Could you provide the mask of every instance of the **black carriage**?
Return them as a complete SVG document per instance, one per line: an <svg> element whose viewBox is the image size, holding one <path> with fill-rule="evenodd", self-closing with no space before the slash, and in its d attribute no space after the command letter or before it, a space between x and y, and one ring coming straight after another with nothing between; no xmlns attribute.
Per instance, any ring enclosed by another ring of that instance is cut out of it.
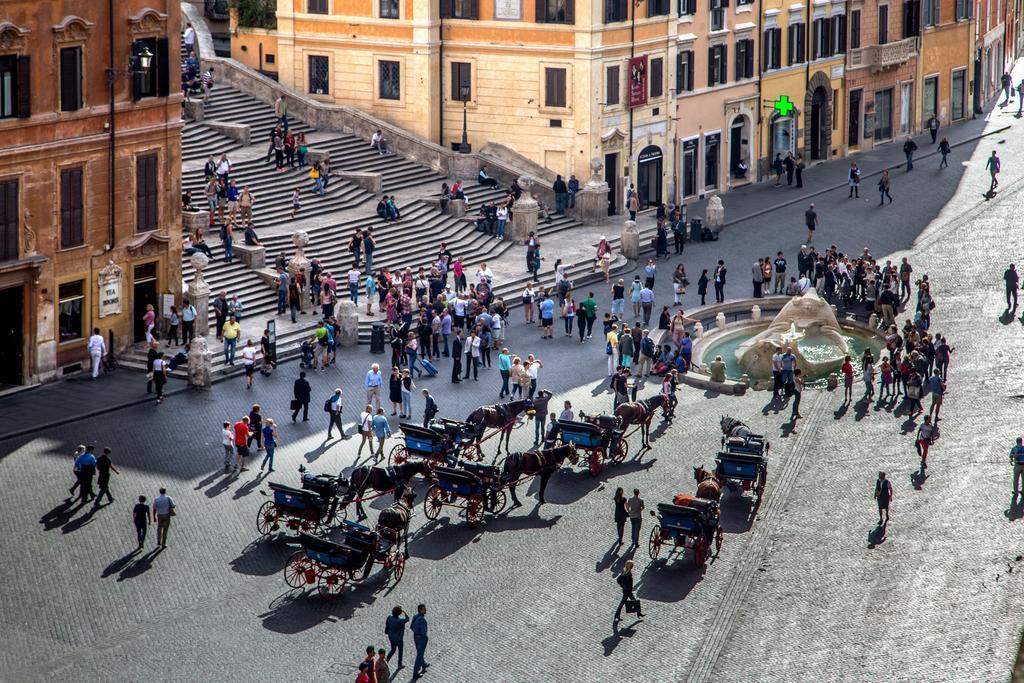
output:
<svg viewBox="0 0 1024 683"><path fill-rule="evenodd" d="M442 466L434 468L433 481L424 500L424 513L431 520L437 519L444 506L454 507L465 510L467 523L473 529L482 523L485 512L500 513L507 505L507 498L501 478L500 469L495 466L462 461L461 468Z"/></svg>
<svg viewBox="0 0 1024 683"><path fill-rule="evenodd" d="M659 523L652 528L649 541L649 554L652 560L657 559L664 547L667 551L667 557L677 551L681 554L687 549L691 549L694 566L703 569L711 553L712 544L716 557L720 550L723 540L723 532L720 523L719 504L715 501L686 496L676 498L676 502L682 504L659 503L657 513L651 510L651 515L659 518Z"/></svg>
<svg viewBox="0 0 1024 683"><path fill-rule="evenodd" d="M621 421L615 416L603 415L587 416L587 422L557 419L559 436L563 444L573 444L579 449L586 453L589 473L595 477L600 474L605 460L610 458L613 462L620 463L624 461L628 453L628 444L620 427Z"/></svg>
<svg viewBox="0 0 1024 683"><path fill-rule="evenodd" d="M414 457L429 460L434 463L453 465L461 457L478 460L480 451L476 441L476 435L470 424L445 418L431 420L426 427L411 423L399 423L403 436L403 443L395 445L389 455L389 465L399 465Z"/></svg>
<svg viewBox="0 0 1024 683"><path fill-rule="evenodd" d="M272 500L264 502L257 513L256 528L260 534L266 536L279 530L282 525L292 531L309 533L332 522L337 512L337 497L326 498L316 491L305 489L298 489L273 482L269 482L269 487L272 493Z"/></svg>
<svg viewBox="0 0 1024 683"><path fill-rule="evenodd" d="M372 530L360 524L347 520L342 525L343 538L336 542L306 533L300 533L299 538L303 548L292 555L284 567L284 577L287 584L294 588L315 584L321 596L330 599L338 596L346 584L363 581L374 563L379 563L391 572L391 576L397 585L404 574L406 557L401 548L401 533L395 530Z"/></svg>
<svg viewBox="0 0 1024 683"><path fill-rule="evenodd" d="M715 476L719 483L733 490L740 488L744 491L753 491L756 497L754 506L759 506L763 499L767 477L767 459L765 454L748 453L731 450L719 453L716 457L716 463ZM766 454L767 447L763 450Z"/></svg>

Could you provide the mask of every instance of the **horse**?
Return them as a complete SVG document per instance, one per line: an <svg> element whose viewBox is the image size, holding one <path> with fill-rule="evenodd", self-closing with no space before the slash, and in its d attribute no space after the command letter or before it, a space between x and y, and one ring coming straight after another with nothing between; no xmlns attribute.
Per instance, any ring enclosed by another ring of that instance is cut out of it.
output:
<svg viewBox="0 0 1024 683"><path fill-rule="evenodd" d="M516 423L520 414L525 412L532 417L539 411L542 416L546 416L547 405L552 395L550 391L541 390L537 392L533 399L523 399L501 404L495 404L479 407L470 414L465 421L476 428L475 443L478 449L484 433L487 428L494 428L499 430L498 449L497 454L501 453L503 440L507 453L511 453L509 442L512 429L516 427Z"/></svg>
<svg viewBox="0 0 1024 683"><path fill-rule="evenodd" d="M614 415L621 419L623 431L634 425L639 425L642 439L642 447L649 447L649 431L654 412L658 407L662 407L662 414L664 419L667 403L665 395L659 395L634 402L623 403L616 407Z"/></svg>
<svg viewBox="0 0 1024 683"><path fill-rule="evenodd" d="M396 543L404 542L404 558L409 559L408 546L408 530L413 508L413 502L416 496L415 492L409 492L404 494L400 500L396 500L393 504L381 512L378 518L377 531L383 536L389 537Z"/></svg>
<svg viewBox="0 0 1024 683"><path fill-rule="evenodd" d="M723 415L720 421L720 426L723 436L728 437L737 437L746 438L752 434L751 430L739 419Z"/></svg>
<svg viewBox="0 0 1024 683"><path fill-rule="evenodd" d="M521 477L540 476L539 504L545 504L544 494L548 481L553 473L558 470L567 458L573 465L577 464L579 457L574 444L571 443L553 448L508 454L502 465L501 481L508 482L508 489L513 502L512 508L519 507L521 503L516 494L516 483Z"/></svg>
<svg viewBox="0 0 1024 683"><path fill-rule="evenodd" d="M694 467L694 479L698 483L697 490L697 497L709 500L719 501L721 496L721 484L714 473L706 470L703 466L698 467Z"/></svg>
<svg viewBox="0 0 1024 683"><path fill-rule="evenodd" d="M431 470L430 462L424 460L406 462L392 467L374 467L367 465L354 468L346 479L339 473L338 480L347 486L341 505L343 509L351 502L355 501L358 521L362 521L367 517L361 503L366 491L370 490L380 493L394 491L394 501L400 501L413 476L417 475L426 476Z"/></svg>

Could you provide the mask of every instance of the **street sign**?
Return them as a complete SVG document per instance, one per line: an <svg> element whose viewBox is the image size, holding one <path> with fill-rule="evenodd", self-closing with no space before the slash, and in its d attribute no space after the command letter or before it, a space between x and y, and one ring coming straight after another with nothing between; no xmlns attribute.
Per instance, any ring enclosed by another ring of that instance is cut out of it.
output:
<svg viewBox="0 0 1024 683"><path fill-rule="evenodd" d="M775 110L781 117L788 117L795 107L794 103L786 95L782 95L774 101L773 106Z"/></svg>

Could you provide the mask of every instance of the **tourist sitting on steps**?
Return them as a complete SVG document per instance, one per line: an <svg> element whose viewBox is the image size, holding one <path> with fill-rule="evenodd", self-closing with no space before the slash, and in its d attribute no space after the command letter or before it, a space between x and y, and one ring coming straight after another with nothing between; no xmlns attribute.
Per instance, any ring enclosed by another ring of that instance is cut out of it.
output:
<svg viewBox="0 0 1024 683"><path fill-rule="evenodd" d="M493 188L497 188L499 184L497 180L488 176L484 166L481 166L478 173L478 183L481 185Z"/></svg>

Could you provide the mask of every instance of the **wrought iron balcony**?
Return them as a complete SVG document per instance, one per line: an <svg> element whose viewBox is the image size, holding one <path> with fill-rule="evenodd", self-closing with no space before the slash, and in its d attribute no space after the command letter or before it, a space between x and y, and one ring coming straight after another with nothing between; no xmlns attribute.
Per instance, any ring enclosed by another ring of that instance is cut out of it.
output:
<svg viewBox="0 0 1024 683"><path fill-rule="evenodd" d="M916 57L918 53L918 37L911 37L902 40L881 45L872 45L854 49L848 52L847 69L871 68L872 72L878 72L890 68L894 68Z"/></svg>

